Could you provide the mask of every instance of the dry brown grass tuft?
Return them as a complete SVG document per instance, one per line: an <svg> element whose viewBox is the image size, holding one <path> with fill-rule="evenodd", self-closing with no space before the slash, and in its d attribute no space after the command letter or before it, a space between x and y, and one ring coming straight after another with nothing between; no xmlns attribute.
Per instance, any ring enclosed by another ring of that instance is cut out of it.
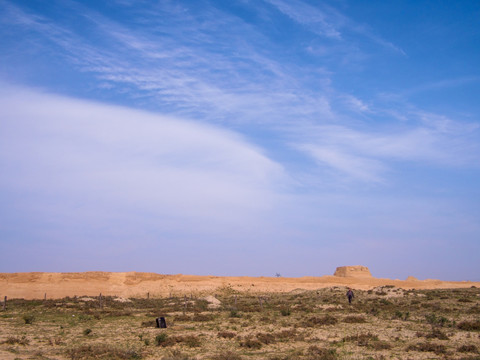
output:
<svg viewBox="0 0 480 360"><path fill-rule="evenodd" d="M236 337L236 333L228 331L219 331L217 335L219 338L232 339Z"/></svg>
<svg viewBox="0 0 480 360"><path fill-rule="evenodd" d="M338 322L337 318L330 315L326 315L321 317L315 317L317 316L310 317L305 320L304 319L303 325L306 327L312 327L324 325L334 325Z"/></svg>
<svg viewBox="0 0 480 360"><path fill-rule="evenodd" d="M475 320L477 321L464 321L458 324L457 327L462 330L469 331L480 331L480 320Z"/></svg>
<svg viewBox="0 0 480 360"><path fill-rule="evenodd" d="M408 346L406 350L409 351L429 352L433 352L438 355L447 353L446 345L428 342L422 342L424 343L420 343Z"/></svg>
<svg viewBox="0 0 480 360"><path fill-rule="evenodd" d="M83 345L69 349L66 352L71 360L96 359L123 360L134 360L142 358L141 354L135 350L129 349L124 349L110 345L106 344L96 344L94 345Z"/></svg>
<svg viewBox="0 0 480 360"><path fill-rule="evenodd" d="M365 323L366 321L365 317L363 316L353 315L351 315L346 317L342 320L346 323Z"/></svg>
<svg viewBox="0 0 480 360"><path fill-rule="evenodd" d="M8 338L1 343L12 345L18 344L21 345L27 345L31 342L24 336L20 337L9 336Z"/></svg>
<svg viewBox="0 0 480 360"><path fill-rule="evenodd" d="M466 352L477 353L478 351L477 347L474 345L463 345L459 347L458 346L457 351L460 352L464 353Z"/></svg>
<svg viewBox="0 0 480 360"><path fill-rule="evenodd" d="M335 349L329 349L321 348L317 346L310 346L307 351L307 359L310 360L335 360L338 358Z"/></svg>

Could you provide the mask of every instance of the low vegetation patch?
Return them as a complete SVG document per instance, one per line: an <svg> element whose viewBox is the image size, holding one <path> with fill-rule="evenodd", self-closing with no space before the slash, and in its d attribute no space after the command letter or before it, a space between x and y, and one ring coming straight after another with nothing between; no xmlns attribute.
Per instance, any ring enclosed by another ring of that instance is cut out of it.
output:
<svg viewBox="0 0 480 360"><path fill-rule="evenodd" d="M411 351L428 352L433 352L438 355L447 353L446 345L428 342L422 342L424 343L420 343L407 347L407 351Z"/></svg>
<svg viewBox="0 0 480 360"><path fill-rule="evenodd" d="M315 316L307 318L303 323L304 326L308 327L312 327L324 325L333 325L337 324L338 320L334 317L330 315L324 315L326 316L319 317Z"/></svg>
<svg viewBox="0 0 480 360"><path fill-rule="evenodd" d="M475 320L477 321L466 321L460 322L457 326L459 329L467 331L480 331L480 320Z"/></svg>
<svg viewBox="0 0 480 360"><path fill-rule="evenodd" d="M227 351L225 352L219 353L212 356L211 359L212 360L243 360L243 358L238 354L231 351Z"/></svg>
<svg viewBox="0 0 480 360"><path fill-rule="evenodd" d="M220 338L228 339L232 339L236 337L236 333L228 331L220 331L217 336Z"/></svg>
<svg viewBox="0 0 480 360"><path fill-rule="evenodd" d="M328 349L319 347L314 345L315 346L310 346L307 351L307 359L312 360L336 360L338 357L335 349Z"/></svg>
<svg viewBox="0 0 480 360"><path fill-rule="evenodd" d="M27 345L31 342L24 336L20 337L10 336L8 338L1 343L12 345L18 344L19 345Z"/></svg>
<svg viewBox="0 0 480 360"><path fill-rule="evenodd" d="M351 315L346 317L342 320L346 323L365 323L366 321L365 317L363 316Z"/></svg>
<svg viewBox="0 0 480 360"><path fill-rule="evenodd" d="M459 352L466 353L466 352L477 353L478 351L477 347L474 345L463 345L457 348L458 353Z"/></svg>
<svg viewBox="0 0 480 360"><path fill-rule="evenodd" d="M83 345L73 348L67 350L67 354L71 360L96 359L121 360L130 360L141 359L142 357L138 351L130 349L124 349L110 345L106 344L96 344L94 345Z"/></svg>
<svg viewBox="0 0 480 360"><path fill-rule="evenodd" d="M248 338L240 342L240 346L245 348L252 349L259 349L262 347L262 343L257 339L252 338Z"/></svg>
<svg viewBox="0 0 480 360"><path fill-rule="evenodd" d="M101 308L97 300L89 301L84 297L39 301L12 299L6 311L0 314L0 358L87 360L127 359L192 360L271 360L394 359L405 360L420 358L425 359L480 360L479 332L480 292L479 288L457 289L398 291L394 297L374 294L378 289L355 292L355 301L349 307L344 286L312 291L299 290L288 293L260 294L219 289L213 295L221 304L216 308L188 293L187 302L183 294L166 298L134 299L124 303L105 297ZM168 329L157 329L155 318L165 317ZM391 296L395 289L381 288Z"/></svg>

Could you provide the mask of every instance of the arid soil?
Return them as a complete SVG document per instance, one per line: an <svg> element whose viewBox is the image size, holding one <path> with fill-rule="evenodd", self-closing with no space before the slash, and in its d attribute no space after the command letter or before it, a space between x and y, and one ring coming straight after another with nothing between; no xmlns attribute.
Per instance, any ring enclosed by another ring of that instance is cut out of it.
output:
<svg viewBox="0 0 480 360"><path fill-rule="evenodd" d="M404 289L431 289L480 287L480 282L463 281L459 282L451 282L436 280L420 280L410 277L405 280L396 280L376 278L371 276L367 268L367 277L363 272L356 276L356 267L339 267L336 272L347 276L302 277L298 278L274 277L229 277L182 275L164 275L153 273L127 272L115 273L105 272L63 273L45 273L41 272L21 273L0 273L0 297L31 299L54 299L86 295L91 296L97 296L101 293L106 296L133 297L140 298L149 296L154 297L177 296L207 293L212 293L218 289L227 288L237 291L251 293L284 293L296 290L314 290L338 286L346 286L360 290L368 290L381 286L389 285Z"/></svg>
<svg viewBox="0 0 480 360"><path fill-rule="evenodd" d="M345 286L318 289L313 291L297 290L285 293L276 292L264 293L240 292L227 287L220 288L210 295L175 296L142 298L123 298L104 296L82 296L59 299L35 300L11 299L5 309L0 308L0 359L5 360L274 360L424 360L431 359L454 360L480 360L480 289L476 287L456 289L405 290L389 285L368 290L355 290L355 297L350 305L347 299ZM157 317L165 318L167 328L156 328Z"/></svg>

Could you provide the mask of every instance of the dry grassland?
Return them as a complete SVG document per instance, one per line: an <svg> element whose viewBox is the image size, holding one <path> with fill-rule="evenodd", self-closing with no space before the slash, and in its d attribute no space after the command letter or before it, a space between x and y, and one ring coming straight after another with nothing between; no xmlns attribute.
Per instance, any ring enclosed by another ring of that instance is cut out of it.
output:
<svg viewBox="0 0 480 360"><path fill-rule="evenodd" d="M7 302L7 309L0 313L0 358L5 360L26 359L161 359L165 360L200 359L224 360L255 359L279 360L300 359L312 360L331 359L480 359L480 289L402 290L388 285L365 291L356 290L352 306L347 303L344 287L327 288L314 291L295 291L287 293L260 294L242 293L227 287L216 291L214 296L206 299L199 296L121 300L113 297L105 297L101 304L98 298L79 297L45 301L12 299ZM155 328L155 317L166 317L167 329Z"/></svg>

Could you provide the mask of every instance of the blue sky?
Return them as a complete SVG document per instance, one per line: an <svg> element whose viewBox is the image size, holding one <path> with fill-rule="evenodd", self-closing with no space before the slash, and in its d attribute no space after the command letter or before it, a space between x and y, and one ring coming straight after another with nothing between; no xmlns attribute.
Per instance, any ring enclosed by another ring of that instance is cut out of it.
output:
<svg viewBox="0 0 480 360"><path fill-rule="evenodd" d="M331 274L338 265L367 265L374 276L404 279L408 276L454 280L480 280L480 55L480 3L476 1L447 2L425 1L382 2L290 0L184 1L0 1L0 271L150 271L160 273L267 276L313 276Z"/></svg>

